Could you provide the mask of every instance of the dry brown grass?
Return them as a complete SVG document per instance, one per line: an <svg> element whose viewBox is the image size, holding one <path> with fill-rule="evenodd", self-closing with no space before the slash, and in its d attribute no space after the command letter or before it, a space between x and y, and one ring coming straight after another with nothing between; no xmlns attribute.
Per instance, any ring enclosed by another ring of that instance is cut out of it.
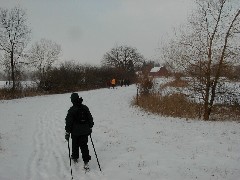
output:
<svg viewBox="0 0 240 180"><path fill-rule="evenodd" d="M201 119L201 115L203 114L202 107L202 105L188 100L186 96L182 94L173 94L168 96L164 96L164 97L157 94L150 94L146 96L139 96L137 101L136 97L133 102L133 105L137 105L145 111L164 116L183 118L197 119ZM233 106L221 105L215 105L213 109L209 120L212 121L240 121L240 106L237 104Z"/></svg>
<svg viewBox="0 0 240 180"><path fill-rule="evenodd" d="M155 94L150 94L152 95L144 96L140 96L137 101L136 97L133 105L137 105L147 111L165 116L177 117L184 118L195 118L199 117L199 113L200 105L196 103L192 102L191 102L182 94L174 94L167 96L163 96L165 97Z"/></svg>
<svg viewBox="0 0 240 180"><path fill-rule="evenodd" d="M29 88L22 90L16 90L15 89L14 94L11 90L3 88L4 89L0 89L0 100L7 100L20 98L27 97L39 96L45 94L47 94L42 92L36 90L36 89Z"/></svg>
<svg viewBox="0 0 240 180"><path fill-rule="evenodd" d="M167 87L187 87L188 85L188 81L179 79L175 79L174 81L168 82L159 86L161 87L159 88L163 89Z"/></svg>
<svg viewBox="0 0 240 180"><path fill-rule="evenodd" d="M216 105L214 106L212 111L211 120L216 121L240 121L240 105L238 104L230 106L224 105Z"/></svg>
<svg viewBox="0 0 240 180"><path fill-rule="evenodd" d="M32 88L28 87L30 88L19 89L21 90L16 90L13 92L12 93L11 89L4 88L0 89L0 100L6 100L22 98L26 97L30 97L53 94L59 94L72 92L81 91L85 91L95 89L99 89L96 87L85 87L81 88L77 87L69 88L58 88L48 91L46 91L40 90L36 88Z"/></svg>
<svg viewBox="0 0 240 180"><path fill-rule="evenodd" d="M203 105L189 100L185 95L181 93L177 93L165 96L160 95L152 92L148 89L148 93L140 93L140 95L134 99L133 104L138 106L146 111L164 116L177 117L181 118L202 119L203 113L204 113L203 109ZM240 104L235 104L234 106L224 105L214 105L211 114L209 121L213 121L240 121ZM188 80L183 80L179 77L175 77L175 80L166 83L161 85L159 89L163 89L169 87L181 88L189 86ZM145 84L141 82L143 87Z"/></svg>

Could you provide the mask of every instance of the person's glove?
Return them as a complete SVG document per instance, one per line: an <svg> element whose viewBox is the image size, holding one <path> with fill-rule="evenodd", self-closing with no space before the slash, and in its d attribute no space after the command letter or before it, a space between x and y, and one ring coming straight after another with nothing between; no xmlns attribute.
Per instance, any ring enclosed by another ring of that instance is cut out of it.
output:
<svg viewBox="0 0 240 180"><path fill-rule="evenodd" d="M70 135L70 133L66 132L65 134L65 138L68 142L69 141Z"/></svg>

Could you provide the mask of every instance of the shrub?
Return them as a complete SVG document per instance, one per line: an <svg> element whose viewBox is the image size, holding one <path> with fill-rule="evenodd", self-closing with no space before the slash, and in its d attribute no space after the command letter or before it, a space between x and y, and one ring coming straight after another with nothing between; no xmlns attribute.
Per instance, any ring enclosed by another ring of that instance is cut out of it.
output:
<svg viewBox="0 0 240 180"><path fill-rule="evenodd" d="M176 79L170 82L168 82L159 86L161 87L159 88L164 89L166 87L187 87L188 85L188 81L180 79Z"/></svg>
<svg viewBox="0 0 240 180"><path fill-rule="evenodd" d="M185 95L181 94L173 94L166 96L162 96L158 94L148 94L150 95L140 96L138 100L138 106L139 106L147 111L154 113L159 114L166 116L176 117L189 118L195 118L199 117L199 116L198 112L201 107L199 104L189 101ZM134 105L136 105L137 100L135 97Z"/></svg>
<svg viewBox="0 0 240 180"><path fill-rule="evenodd" d="M41 92L36 90L36 88L32 88L28 87L29 88L19 89L18 89L13 92L11 89L5 88L0 89L0 99L3 100L15 99L19 98L35 96L44 94Z"/></svg>

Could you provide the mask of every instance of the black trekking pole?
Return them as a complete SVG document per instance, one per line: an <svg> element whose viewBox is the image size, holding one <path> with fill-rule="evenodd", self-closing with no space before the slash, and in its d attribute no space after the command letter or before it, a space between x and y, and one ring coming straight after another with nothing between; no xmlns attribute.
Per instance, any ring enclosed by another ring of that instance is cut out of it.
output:
<svg viewBox="0 0 240 180"><path fill-rule="evenodd" d="M68 141L68 145L69 155L70 163L71 175L71 176L73 180L72 170L71 161L70 152L69 139Z"/></svg>
<svg viewBox="0 0 240 180"><path fill-rule="evenodd" d="M93 142L91 135L90 133L90 137L92 144L95 154L97 161L100 171L101 171L100 163L99 162L96 152Z"/></svg>

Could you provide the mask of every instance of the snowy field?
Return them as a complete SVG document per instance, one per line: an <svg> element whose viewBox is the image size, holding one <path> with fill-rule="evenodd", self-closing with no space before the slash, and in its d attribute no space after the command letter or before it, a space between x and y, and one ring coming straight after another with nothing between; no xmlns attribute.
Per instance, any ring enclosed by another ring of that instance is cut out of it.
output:
<svg viewBox="0 0 240 180"><path fill-rule="evenodd" d="M77 164L73 164L72 168L74 179L85 180L191 180L195 179L202 180L240 180L240 122L208 122L161 117L145 113L129 105L132 98L136 93L136 86L131 86L114 89L104 89L81 92L79 93L84 99L83 103L89 106L93 116L95 124L92 136L102 170L100 173L90 140L89 141L89 147L92 158L90 165L91 171L85 174L82 168L83 164L82 160ZM0 180L71 180L67 143L64 138L65 130L64 131L66 113L71 105L70 98L70 94L62 94L58 95L49 95L43 96L4 101L0 101Z"/></svg>

